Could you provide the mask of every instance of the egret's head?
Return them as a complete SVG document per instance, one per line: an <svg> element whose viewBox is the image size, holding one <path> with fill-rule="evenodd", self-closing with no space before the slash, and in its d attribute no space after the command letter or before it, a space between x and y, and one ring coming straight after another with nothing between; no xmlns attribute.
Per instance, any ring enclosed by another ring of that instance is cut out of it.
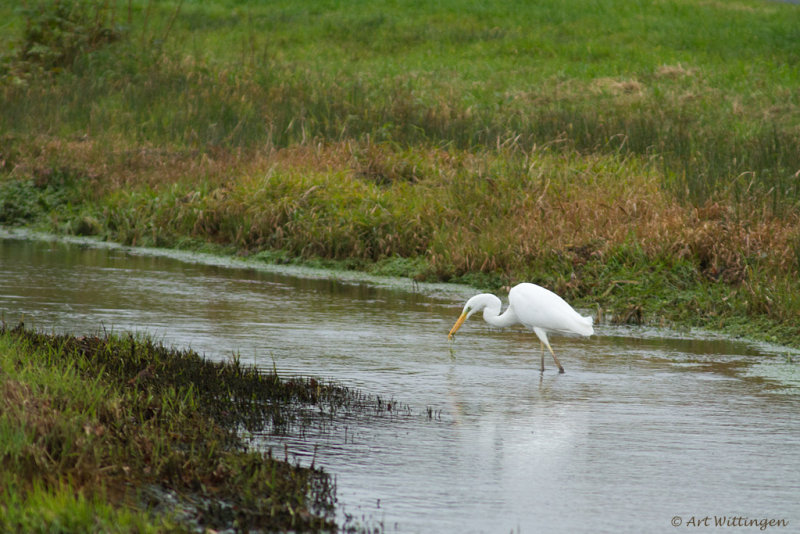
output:
<svg viewBox="0 0 800 534"><path fill-rule="evenodd" d="M490 295L484 294L480 294L474 296L467 301L460 316L448 334L448 339L451 339L464 322L474 313L482 310L492 303L492 298L497 298Z"/></svg>

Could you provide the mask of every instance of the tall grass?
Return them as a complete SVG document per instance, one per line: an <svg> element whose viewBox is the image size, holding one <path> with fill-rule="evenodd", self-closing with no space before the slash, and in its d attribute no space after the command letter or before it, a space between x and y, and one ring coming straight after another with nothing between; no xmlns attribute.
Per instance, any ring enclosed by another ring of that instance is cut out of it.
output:
<svg viewBox="0 0 800 534"><path fill-rule="evenodd" d="M93 71L49 87L6 89L2 112L11 127L5 133L43 132L59 136L84 135L127 139L137 144L162 144L200 149L269 146L281 147L321 141L370 140L407 146L428 145L483 150L511 140L527 149L541 145L593 153L633 154L649 159L664 171L665 186L682 199L699 205L713 198L731 198L738 202L767 201L775 208L795 209L800 199L800 189L795 175L800 166L800 136L793 126L735 117L716 107L710 94L697 103L682 104L677 97L665 98L643 93L634 106L624 98L602 98L585 87L586 95L527 95L522 101L468 103L474 96L461 89L428 104L417 96L415 81L396 79L367 82L340 77L317 79L311 72L296 73L286 66L275 66L271 77L255 80L162 61L126 79L99 79Z"/></svg>
<svg viewBox="0 0 800 534"><path fill-rule="evenodd" d="M800 167L800 113L794 88L799 81L796 47L798 13L794 7L777 4L701 4L680 0L648 5L609 0L602 2L497 3L491 7L446 3L417 10L394 4L325 7L299 2L266 6L256 4L188 3L175 19L175 6L135 2L128 40L75 56L68 72L19 84L5 84L0 102L4 133L14 135L47 134L123 138L127 142L197 148L275 146L354 139L475 149L489 148L510 139L527 149L545 144L581 151L630 154L648 158L664 169L665 185L680 198L698 204L720 197L771 204L776 210L794 209L800 198L795 174Z"/></svg>

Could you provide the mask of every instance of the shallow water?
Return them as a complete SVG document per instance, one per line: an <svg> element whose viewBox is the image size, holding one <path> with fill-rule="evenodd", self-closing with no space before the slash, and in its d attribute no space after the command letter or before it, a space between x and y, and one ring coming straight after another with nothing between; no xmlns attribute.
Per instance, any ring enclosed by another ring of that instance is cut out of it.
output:
<svg viewBox="0 0 800 534"><path fill-rule="evenodd" d="M243 362L276 369L282 374L324 376L403 406L395 416L344 417L322 433L280 437L253 436L254 442L304 462L322 466L337 479L340 518L399 532L677 532L698 526L702 532L761 531L758 526L713 527L723 518L778 522L765 530L791 533L800 527L800 375L797 353L784 348L740 342L701 333L600 325L592 339L555 337L552 344L567 372L560 376L549 357L545 374L539 374L539 345L534 336L522 330L495 330L474 317L463 326L453 344L446 337L469 292L463 288L417 286L409 282L374 279L360 283L357 275L254 266L247 263L171 253L159 258L136 250L15 238L7 233L0 237L0 312L11 325L23 317L29 327L82 334L105 330L147 332L169 345L188 346L215 359L238 353Z"/></svg>

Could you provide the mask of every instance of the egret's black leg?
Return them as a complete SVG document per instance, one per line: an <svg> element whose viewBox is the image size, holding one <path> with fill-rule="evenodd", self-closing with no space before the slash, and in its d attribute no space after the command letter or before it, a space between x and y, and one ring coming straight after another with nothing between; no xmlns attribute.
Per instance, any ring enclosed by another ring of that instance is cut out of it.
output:
<svg viewBox="0 0 800 534"><path fill-rule="evenodd" d="M544 362L545 352L545 348L544 344L540 341L541 353L541 362L540 371L543 373L545 371Z"/></svg>

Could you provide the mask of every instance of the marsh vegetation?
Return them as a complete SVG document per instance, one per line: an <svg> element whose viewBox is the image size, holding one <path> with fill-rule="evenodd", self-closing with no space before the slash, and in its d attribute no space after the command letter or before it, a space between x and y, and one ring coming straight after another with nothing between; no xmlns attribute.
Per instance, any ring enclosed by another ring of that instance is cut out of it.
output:
<svg viewBox="0 0 800 534"><path fill-rule="evenodd" d="M430 280L456 280L496 289L523 280L535 281L618 320L668 321L795 343L800 245L798 170L800 166L796 7L779 3L700 3L677 0L655 5L601 2L472 5L456 2L418 8L380 3L351 3L340 6L298 3L245 4L228 2L37 2L23 9L4 6L7 54L2 61L0 222L156 246L205 247L277 261L337 261L345 268L369 269Z"/></svg>
<svg viewBox="0 0 800 534"><path fill-rule="evenodd" d="M385 402L331 383L310 379L286 379L241 365L238 360L211 362L193 352L169 349L146 338L46 334L3 324L0 330L0 471L0 525L5 531L132 532L188 531L195 528L210 529L330 531L334 526L335 485L327 473L313 466L303 468L269 452L249 450L242 432L280 433L320 425L337 415L385 412Z"/></svg>

